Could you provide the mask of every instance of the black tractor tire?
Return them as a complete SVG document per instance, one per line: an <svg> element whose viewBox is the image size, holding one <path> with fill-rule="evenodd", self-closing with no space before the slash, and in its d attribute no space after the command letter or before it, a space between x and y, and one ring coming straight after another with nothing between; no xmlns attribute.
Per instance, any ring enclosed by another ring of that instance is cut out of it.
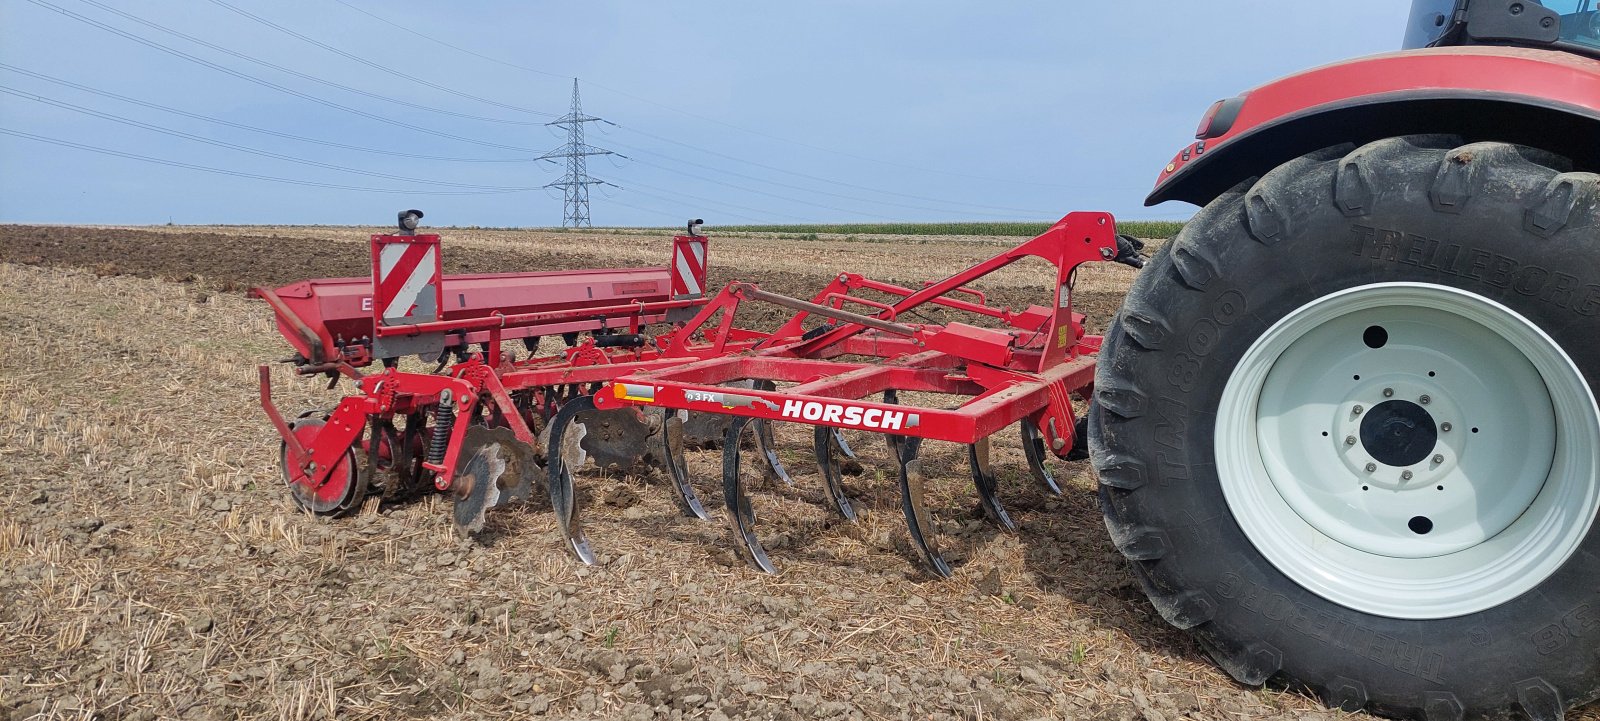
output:
<svg viewBox="0 0 1600 721"><path fill-rule="evenodd" d="M1491 608L1449 618L1396 618L1349 608L1310 591L1273 564L1242 527L1219 479L1215 427L1224 388L1253 343L1289 313L1329 294L1378 283L1407 282L1448 286L1497 302L1534 323L1566 353L1591 392L1600 391L1600 175L1573 171L1568 160L1527 147L1442 136L1408 136L1327 149L1301 157L1236 187L1205 207L1141 272L1104 339L1090 414L1089 439L1107 529L1160 616L1192 634L1226 672L1242 684L1279 686L1311 692L1331 707L1397 717L1436 720L1498 718L1560 719L1570 709L1600 697L1600 522L1593 521L1570 557L1536 587ZM1428 248L1454 247L1452 264Z"/></svg>

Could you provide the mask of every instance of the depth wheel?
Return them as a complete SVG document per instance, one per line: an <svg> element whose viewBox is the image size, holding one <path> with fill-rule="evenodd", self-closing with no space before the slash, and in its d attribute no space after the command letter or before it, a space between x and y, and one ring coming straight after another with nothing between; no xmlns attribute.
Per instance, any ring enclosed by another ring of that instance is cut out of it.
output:
<svg viewBox="0 0 1600 721"><path fill-rule="evenodd" d="M358 509L364 496L357 459L353 447L343 453L323 484L317 485L305 474L288 462L288 446L281 443L280 462L285 482L296 505L302 509L320 516L344 516ZM314 440L326 422L320 415L303 415L289 425L291 430L304 448L312 448Z"/></svg>
<svg viewBox="0 0 1600 721"><path fill-rule="evenodd" d="M1570 162L1526 147L1419 135L1324 151L1298 159L1213 201L1140 275L1102 348L1089 433L1108 530L1162 617L1190 631L1238 681L1308 687L1334 707L1418 718L1559 717L1565 709L1600 695L1600 529L1600 415L1593 392L1600 369L1600 255L1600 175L1566 172Z"/></svg>

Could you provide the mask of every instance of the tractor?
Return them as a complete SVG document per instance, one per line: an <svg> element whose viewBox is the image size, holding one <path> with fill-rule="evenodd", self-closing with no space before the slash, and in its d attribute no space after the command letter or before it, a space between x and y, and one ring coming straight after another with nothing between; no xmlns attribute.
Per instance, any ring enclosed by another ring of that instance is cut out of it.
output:
<svg viewBox="0 0 1600 721"><path fill-rule="evenodd" d="M1328 65L1283 78L1209 107L1192 142L1164 168L1147 204L1181 200L1202 208L1181 233L1152 256L1103 339L1088 422L1088 440L1109 533L1161 617L1191 634L1235 680L1307 689L1335 708L1434 721L1474 718L1554 719L1600 695L1600 352L1600 16L1593 0L1416 0L1402 51Z"/></svg>

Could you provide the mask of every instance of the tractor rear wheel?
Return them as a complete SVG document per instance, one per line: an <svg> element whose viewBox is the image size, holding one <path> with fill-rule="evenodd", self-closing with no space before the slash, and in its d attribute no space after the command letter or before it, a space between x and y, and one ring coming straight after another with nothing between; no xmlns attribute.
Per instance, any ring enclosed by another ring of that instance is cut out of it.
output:
<svg viewBox="0 0 1600 721"><path fill-rule="evenodd" d="M1569 161L1531 148L1441 136L1410 136L1326 150L1299 158L1228 192L1205 208L1144 270L1105 338L1089 432L1107 527L1160 616L1192 633L1237 681L1307 688L1333 707L1431 720L1524 715L1545 720L1600 695L1600 459L1600 175L1570 171Z"/></svg>

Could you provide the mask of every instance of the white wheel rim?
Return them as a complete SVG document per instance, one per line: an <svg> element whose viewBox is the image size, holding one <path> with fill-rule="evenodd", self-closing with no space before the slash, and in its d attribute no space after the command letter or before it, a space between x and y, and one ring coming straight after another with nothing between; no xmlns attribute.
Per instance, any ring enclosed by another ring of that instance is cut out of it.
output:
<svg viewBox="0 0 1600 721"><path fill-rule="evenodd" d="M1218 474L1232 514L1258 551L1295 582L1325 599L1365 613L1407 619L1449 618L1495 607L1537 586L1567 561L1589 531L1600 505L1600 411L1579 369L1554 340L1514 310L1480 296L1437 284L1385 283L1349 289L1306 304L1271 326L1247 351L1227 383L1219 406L1215 444Z"/></svg>

